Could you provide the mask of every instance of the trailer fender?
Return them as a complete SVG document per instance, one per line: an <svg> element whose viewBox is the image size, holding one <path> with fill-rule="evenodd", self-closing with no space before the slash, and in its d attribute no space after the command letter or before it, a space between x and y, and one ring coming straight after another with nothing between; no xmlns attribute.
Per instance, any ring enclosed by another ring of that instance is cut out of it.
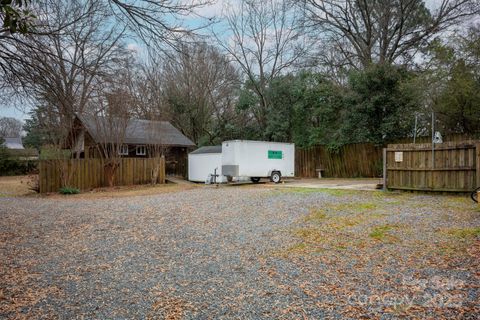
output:
<svg viewBox="0 0 480 320"><path fill-rule="evenodd" d="M271 177L272 173L275 172L279 172L281 176L281 171L276 169L273 169L268 171L268 175L266 176Z"/></svg>

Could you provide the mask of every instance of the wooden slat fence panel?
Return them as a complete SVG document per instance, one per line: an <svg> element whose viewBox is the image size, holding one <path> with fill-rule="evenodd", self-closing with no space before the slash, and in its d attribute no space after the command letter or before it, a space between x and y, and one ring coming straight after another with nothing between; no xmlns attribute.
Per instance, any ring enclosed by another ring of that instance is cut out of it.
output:
<svg viewBox="0 0 480 320"><path fill-rule="evenodd" d="M94 158L89 159L50 160L41 160L39 163L39 185L41 193L56 192L61 188L61 167L66 165L71 176L69 186L77 188L81 190L88 190L105 186L104 168L102 159ZM147 184L151 183L151 175L157 161L160 161L158 183L165 184L165 160L163 157L159 159L153 158L121 158L120 164L115 173L115 185L120 186L124 185L143 184Z"/></svg>
<svg viewBox="0 0 480 320"><path fill-rule="evenodd" d="M326 177L343 178L366 177L379 177L382 173L382 148L369 143L360 143L358 144L351 144L341 147L337 150L331 151L325 146L316 146L309 148L297 148L295 158L295 173L297 177L305 177L312 178L318 176L317 169L323 169L322 176Z"/></svg>
<svg viewBox="0 0 480 320"><path fill-rule="evenodd" d="M386 150L387 179L386 184L388 189L414 190L425 191L470 192L480 185L478 180L480 161L479 150L480 144L478 141L471 140L462 142L449 142L435 145L432 152L432 143L414 144L390 144Z"/></svg>

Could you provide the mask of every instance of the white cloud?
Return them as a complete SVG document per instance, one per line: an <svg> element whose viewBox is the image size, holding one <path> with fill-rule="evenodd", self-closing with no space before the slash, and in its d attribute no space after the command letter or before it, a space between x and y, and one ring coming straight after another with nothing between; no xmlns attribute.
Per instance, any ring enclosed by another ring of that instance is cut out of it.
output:
<svg viewBox="0 0 480 320"><path fill-rule="evenodd" d="M134 43L129 43L127 46L127 50L131 51L137 54L139 54L141 50L140 46L138 44Z"/></svg>
<svg viewBox="0 0 480 320"><path fill-rule="evenodd" d="M224 0L215 0L212 4L199 8L195 10L197 14L203 17L209 18L212 17L217 17L221 15L222 13L223 8L226 1Z"/></svg>

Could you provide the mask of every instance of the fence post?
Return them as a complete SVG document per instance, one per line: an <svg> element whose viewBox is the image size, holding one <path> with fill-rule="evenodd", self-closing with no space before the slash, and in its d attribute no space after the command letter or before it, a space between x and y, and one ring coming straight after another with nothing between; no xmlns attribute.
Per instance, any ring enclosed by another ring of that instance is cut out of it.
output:
<svg viewBox="0 0 480 320"><path fill-rule="evenodd" d="M387 190L387 148L383 148L383 189L384 191Z"/></svg>
<svg viewBox="0 0 480 320"><path fill-rule="evenodd" d="M38 177L39 189L39 193L43 193L45 188L43 184L44 178L43 179L44 173L44 164L43 160L39 160L39 173Z"/></svg>
<svg viewBox="0 0 480 320"><path fill-rule="evenodd" d="M478 141L475 145L476 149L476 188L479 188L480 186L480 144Z"/></svg>
<svg viewBox="0 0 480 320"><path fill-rule="evenodd" d="M165 157L163 154L161 157L161 166L160 170L161 176L161 181L159 181L163 184L165 184L166 174L166 162Z"/></svg>

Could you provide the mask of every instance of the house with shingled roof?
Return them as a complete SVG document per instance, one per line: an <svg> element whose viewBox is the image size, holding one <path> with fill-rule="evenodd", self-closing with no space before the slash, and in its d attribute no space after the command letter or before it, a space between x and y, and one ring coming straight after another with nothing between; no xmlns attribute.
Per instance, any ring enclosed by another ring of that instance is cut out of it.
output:
<svg viewBox="0 0 480 320"><path fill-rule="evenodd" d="M125 157L137 157L141 158L150 157L150 151L152 146L161 146L164 151L166 163L166 174L186 176L188 151L196 145L190 139L183 134L168 121L157 121L138 119L128 119L124 131L124 135L123 144L120 148L120 156ZM105 143L109 136L102 133L102 130L109 125L103 123L107 120L101 118L88 115L82 115L78 114L74 122L74 133L70 143L70 147L75 156L79 158L95 158L100 156L98 148L100 144Z"/></svg>

